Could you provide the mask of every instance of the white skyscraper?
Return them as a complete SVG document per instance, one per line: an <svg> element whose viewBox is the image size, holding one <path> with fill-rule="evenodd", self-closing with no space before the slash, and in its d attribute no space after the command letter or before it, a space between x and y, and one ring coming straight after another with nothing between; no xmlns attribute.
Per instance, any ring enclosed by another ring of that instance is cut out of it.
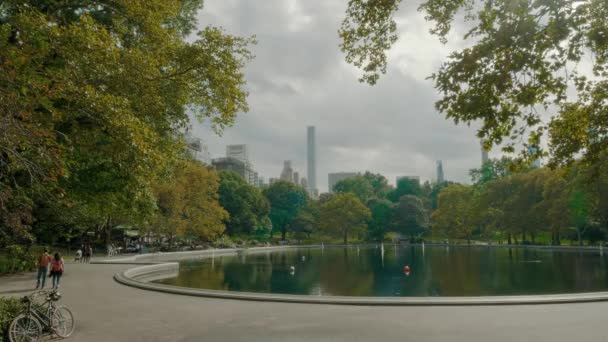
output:
<svg viewBox="0 0 608 342"><path fill-rule="evenodd" d="M316 173L316 151L315 130L315 126L308 126L307 129L307 175L308 189L310 194L314 196L317 192Z"/></svg>

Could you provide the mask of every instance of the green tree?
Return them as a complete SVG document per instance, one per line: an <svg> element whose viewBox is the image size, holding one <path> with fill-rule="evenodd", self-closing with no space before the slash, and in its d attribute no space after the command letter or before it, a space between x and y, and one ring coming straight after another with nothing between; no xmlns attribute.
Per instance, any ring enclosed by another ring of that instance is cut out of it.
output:
<svg viewBox="0 0 608 342"><path fill-rule="evenodd" d="M379 198L386 198L387 194L391 191L391 187L388 183L388 180L383 175L366 171L363 176L369 183L372 186L374 197Z"/></svg>
<svg viewBox="0 0 608 342"><path fill-rule="evenodd" d="M517 143L524 140L523 159L533 160L544 153L540 148L540 139L548 130L550 139L549 148L554 163L568 163L581 153L585 160L595 161L605 148L605 140L602 136L608 125L603 118L607 110L608 43L606 39L608 4L605 0L572 1L568 0L536 1L489 0L425 0L419 5L427 20L435 23L431 31L444 43L452 33L452 24L465 18L469 28L462 39L465 47L450 54L447 60L432 77L441 96L436 105L437 109L457 123L481 122L477 135L489 145L502 145L504 151L513 152ZM350 0L346 11L346 15L340 35L347 62L364 69L365 74L362 80L374 84L386 67L386 51L395 41L396 25L393 17L401 0L376 1L364 0ZM543 119L544 112L550 108L555 115L548 121Z"/></svg>
<svg viewBox="0 0 608 342"><path fill-rule="evenodd" d="M483 185L493 180L507 176L513 171L514 162L511 158L505 157L500 158L502 159L490 159L479 168L470 170L469 174L473 183L477 186Z"/></svg>
<svg viewBox="0 0 608 342"><path fill-rule="evenodd" d="M419 181L415 179L402 178L397 181L397 187L387 194L387 198L393 202L399 202L402 196L407 195L412 195L418 197L422 197L422 190Z"/></svg>
<svg viewBox="0 0 608 342"><path fill-rule="evenodd" d="M220 206L218 193L220 180L217 174L200 163L193 161L185 161L175 166L173 175L167 180L161 181L155 187L155 193L158 199L158 206L159 212L155 223L164 236L169 238L170 244L177 238L188 236L193 236L201 240L210 241L220 236L225 230L224 221L228 220L229 214Z"/></svg>
<svg viewBox="0 0 608 342"><path fill-rule="evenodd" d="M348 245L348 235L361 234L366 230L368 220L372 217L369 209L361 202L357 196L352 193L344 193L342 194L337 194L328 201L324 203L320 206L320 219L319 228L329 234L343 238L343 243Z"/></svg>
<svg viewBox="0 0 608 342"><path fill-rule="evenodd" d="M393 230L394 227L393 220L395 208L395 204L388 200L384 199L372 198L367 204L368 207L371 213L371 218L368 227L368 237L373 240L382 241L386 233Z"/></svg>
<svg viewBox="0 0 608 342"><path fill-rule="evenodd" d="M7 0L0 5L0 142L0 198L0 210L13 212L14 219L0 221L0 230L26 233L33 219L31 213L38 196L62 198L67 207L84 207L83 212L94 217L98 229L107 229L116 218L141 214L150 216L154 202L150 184L182 156L182 132L188 123L188 110L201 120L209 120L217 131L233 123L236 113L247 110L245 83L242 69L251 56L246 47L254 41L230 35L217 28L209 26L185 39L196 25L196 13L203 1L191 0L134 2L126 0L110 1L21 1Z"/></svg>
<svg viewBox="0 0 608 342"><path fill-rule="evenodd" d="M308 203L300 210L291 224L290 227L294 234L297 239L301 239L305 237L310 238L312 233L314 233L318 227L320 214L319 210L319 206L318 202L312 201L308 201Z"/></svg>
<svg viewBox="0 0 608 342"><path fill-rule="evenodd" d="M270 208L267 200L259 189L249 184L239 175L231 171L222 171L218 173L220 178L219 195L219 203L229 214L229 218L226 223L227 233L232 236L241 235L265 235L270 232L271 226L267 226L267 216L270 212Z"/></svg>
<svg viewBox="0 0 608 342"><path fill-rule="evenodd" d="M404 195L399 199L394 212L395 213L394 218L397 231L405 235L408 235L413 241L414 237L426 232L429 228L429 217L420 198L413 195Z"/></svg>
<svg viewBox="0 0 608 342"><path fill-rule="evenodd" d="M290 182L284 181L277 181L264 190L263 193L267 199L270 205L270 212L269 216L273 227L272 232L279 231L281 234L281 239L285 240L287 232L290 230L290 226L293 221L302 207L305 206L308 200L308 195L305 189Z"/></svg>
<svg viewBox="0 0 608 342"><path fill-rule="evenodd" d="M438 208L432 214L432 226L434 235L442 235L450 238L465 239L470 244L473 232L475 228L473 221L473 202L474 190L472 187L458 184L453 184L441 190L438 197Z"/></svg>
<svg viewBox="0 0 608 342"><path fill-rule="evenodd" d="M374 189L366 177L358 175L360 176L351 177L340 181L335 184L333 190L336 193L353 193L360 199L362 203L366 203L368 199L374 195Z"/></svg>

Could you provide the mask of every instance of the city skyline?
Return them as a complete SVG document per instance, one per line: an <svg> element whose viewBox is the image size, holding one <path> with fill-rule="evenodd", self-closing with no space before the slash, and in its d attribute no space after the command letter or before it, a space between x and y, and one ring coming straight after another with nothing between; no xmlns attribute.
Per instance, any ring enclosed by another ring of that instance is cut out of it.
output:
<svg viewBox="0 0 608 342"><path fill-rule="evenodd" d="M244 36L256 35L259 44L252 47L256 57L248 66L245 73L249 95L249 112L238 115L233 127L226 127L221 137L214 133L208 122L201 124L193 122L193 134L202 139L214 157L221 155L228 144L247 144L250 148L250 157L259 173L268 177L276 177L280 174L283 160L290 159L301 174L307 171L306 126L316 126L316 142L317 186L320 192L328 191L327 174L344 170L369 171L383 174L393 183L396 176L407 174L420 175L422 181L435 179L437 159L450 166L445 170L451 181L469 182L468 170L479 167L479 140L476 136L477 125L456 125L435 111L434 102L438 99L437 92L427 77L437 69L451 47L428 37L429 25L413 4L403 3L397 17L408 24L400 26L398 34L404 39L398 41L395 50L389 52L389 69L386 75L373 87L357 82L358 72L344 62L344 56L339 47L339 38L335 32L340 26L344 11L344 4L318 1L298 2L295 9L289 7L288 2L276 1L253 5L245 0L226 1L210 0L205 2L205 10L199 14L201 22L223 26L229 33ZM402 46L407 41L419 47L413 50ZM246 18L240 22L229 18Z"/></svg>

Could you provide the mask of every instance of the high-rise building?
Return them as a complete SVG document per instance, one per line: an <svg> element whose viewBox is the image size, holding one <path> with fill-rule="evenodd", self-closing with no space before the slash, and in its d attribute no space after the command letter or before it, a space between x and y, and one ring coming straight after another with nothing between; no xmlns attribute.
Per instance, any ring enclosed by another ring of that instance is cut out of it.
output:
<svg viewBox="0 0 608 342"><path fill-rule="evenodd" d="M244 178L247 183L253 184L253 176L255 172L250 168L248 164L236 158L227 157L225 158L218 158L212 160L212 165L219 171L226 170L234 172L238 174Z"/></svg>
<svg viewBox="0 0 608 342"><path fill-rule="evenodd" d="M483 139L480 140L481 154L481 160L482 166L487 163L489 158L488 157L488 151L486 151L484 147L484 143Z"/></svg>
<svg viewBox="0 0 608 342"><path fill-rule="evenodd" d="M316 151L315 130L315 126L308 126L307 129L307 175L308 189L310 194L313 195L317 193L316 172Z"/></svg>
<svg viewBox="0 0 608 342"><path fill-rule="evenodd" d="M299 184L300 177L299 179L299 173L296 171L294 171L293 174L293 181L295 184Z"/></svg>
<svg viewBox="0 0 608 342"><path fill-rule="evenodd" d="M340 172L336 173L329 173L328 176L328 182L329 192L332 193L334 192L334 187L339 181L344 180L350 178L356 177L359 173L353 172Z"/></svg>
<svg viewBox="0 0 608 342"><path fill-rule="evenodd" d="M397 175L396 180L397 185L401 179L408 179L413 180L419 183L420 183L420 177L418 176L398 176Z"/></svg>
<svg viewBox="0 0 608 342"><path fill-rule="evenodd" d="M226 148L226 157L233 158L237 159L243 162L247 163L249 162L249 158L248 154L247 145L243 144L238 144L240 145L227 145Z"/></svg>
<svg viewBox="0 0 608 342"><path fill-rule="evenodd" d="M283 169L281 173L280 178L281 180L286 181L293 182L293 171L292 164L290 160L285 160L284 163Z"/></svg>
<svg viewBox="0 0 608 342"><path fill-rule="evenodd" d="M437 183L443 183L444 181L444 174L442 162L443 161L439 160L438 159L436 169L437 167Z"/></svg>
<svg viewBox="0 0 608 342"><path fill-rule="evenodd" d="M300 181L300 185L303 187L301 188L308 189L308 183L306 178L304 177L302 177Z"/></svg>

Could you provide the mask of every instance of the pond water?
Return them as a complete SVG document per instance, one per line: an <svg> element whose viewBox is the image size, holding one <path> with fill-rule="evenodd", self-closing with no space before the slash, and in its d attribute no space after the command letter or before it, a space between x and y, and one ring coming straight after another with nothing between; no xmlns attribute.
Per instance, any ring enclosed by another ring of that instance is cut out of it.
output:
<svg viewBox="0 0 608 342"><path fill-rule="evenodd" d="M545 294L602 291L608 289L607 257L596 251L575 251L523 248L440 246L385 246L307 248L236 256L217 256L213 258L181 261L178 277L158 281L156 283L193 288L287 294L355 296L461 296ZM411 269L408 275L403 272L406 265Z"/></svg>

